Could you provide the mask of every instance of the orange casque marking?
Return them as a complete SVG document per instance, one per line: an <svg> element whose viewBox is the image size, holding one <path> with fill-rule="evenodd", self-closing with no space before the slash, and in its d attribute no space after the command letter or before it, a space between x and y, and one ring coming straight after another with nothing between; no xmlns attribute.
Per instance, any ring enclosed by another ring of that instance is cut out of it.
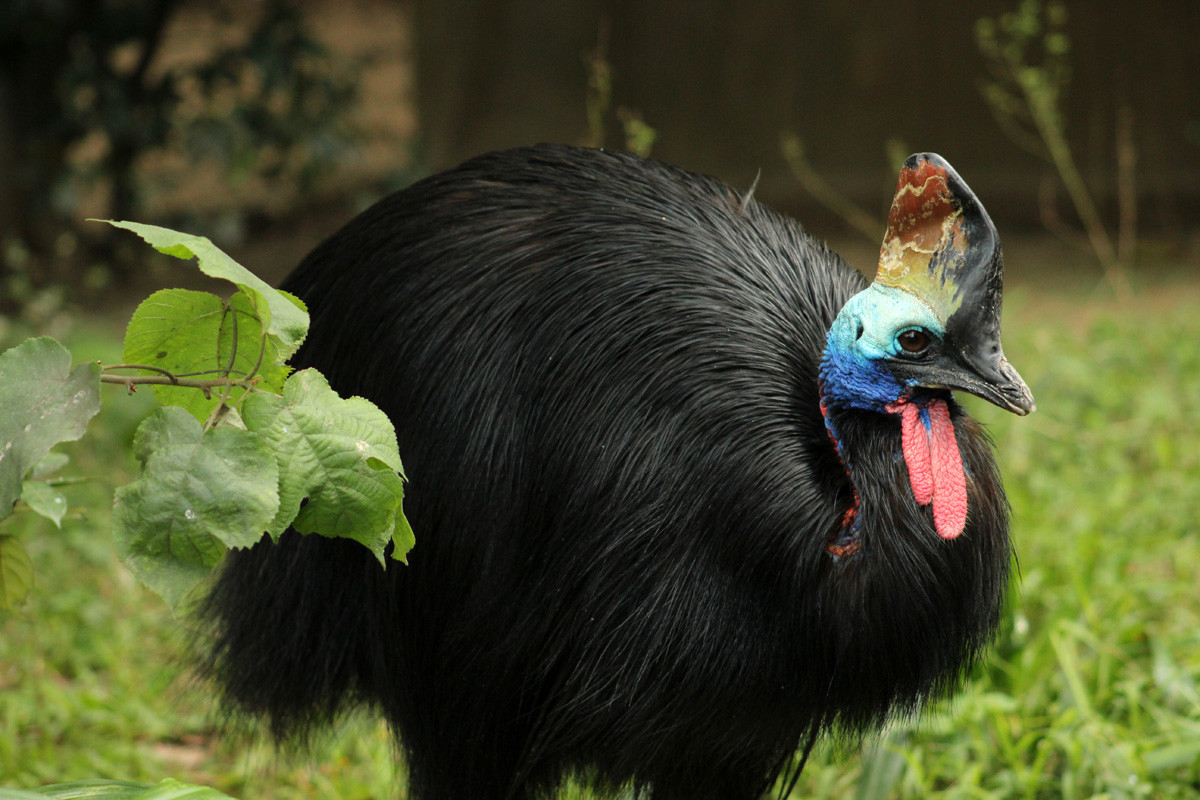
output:
<svg viewBox="0 0 1200 800"><path fill-rule="evenodd" d="M939 245L942 235L940 221L957 214L958 209L952 199L945 170L935 166L930 161L921 161L916 170L902 168L898 182L898 187L889 211L886 238L897 237L902 244L914 244L919 251L932 252ZM935 220L937 224L929 224L925 220Z"/></svg>
<svg viewBox="0 0 1200 800"><path fill-rule="evenodd" d="M906 290L923 299L943 322L956 311L963 299L957 294L952 266L964 259L969 245L963 225L963 213L950 190L946 170L923 160L915 169L904 168L889 213L887 230L881 246L875 283Z"/></svg>

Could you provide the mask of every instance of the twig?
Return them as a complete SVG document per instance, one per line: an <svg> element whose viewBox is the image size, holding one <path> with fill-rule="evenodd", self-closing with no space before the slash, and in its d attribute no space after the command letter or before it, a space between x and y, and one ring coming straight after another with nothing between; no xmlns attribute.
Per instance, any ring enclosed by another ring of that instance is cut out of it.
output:
<svg viewBox="0 0 1200 800"><path fill-rule="evenodd" d="M257 375L262 365L264 358L268 335L264 328L260 341L260 346L257 359L252 369L247 373L246 378L250 379ZM228 372L233 373L232 368Z"/></svg>
<svg viewBox="0 0 1200 800"><path fill-rule="evenodd" d="M1116 136L1118 214L1117 256L1121 264L1132 269L1136 258L1136 224L1138 211L1137 205L1136 170L1137 155L1133 129L1133 110L1126 98L1123 97L1117 109Z"/></svg>
<svg viewBox="0 0 1200 800"><path fill-rule="evenodd" d="M230 300L227 299L223 301L223 312L220 326L218 332L217 343L219 352L221 335L226 320L230 320L231 328L230 351L225 371L227 375L231 371L236 362L238 338L238 326L237 313L232 307Z"/></svg>
<svg viewBox="0 0 1200 800"><path fill-rule="evenodd" d="M612 72L608 57L608 45L610 25L607 17L602 17L598 26L596 46L584 58L588 81L586 100L587 136L584 141L585 146L597 148L603 147L606 141L605 122L611 103L612 91Z"/></svg>
<svg viewBox="0 0 1200 800"><path fill-rule="evenodd" d="M187 373L173 373L163 368L152 365L128 363L127 364L103 365L102 370L106 372L117 370L134 369L152 371L173 378L192 378L202 375L214 374L223 376L234 375L241 375L245 380L249 380L257 371L257 366L261 365L262 357L261 352L258 364L253 372L245 372L233 369L220 369L204 370Z"/></svg>
<svg viewBox="0 0 1200 800"><path fill-rule="evenodd" d="M1074 161L1061 124L1052 93L1040 90L1029 80L1021 82L1036 127L1046 145L1051 159L1076 209L1092 247L1107 272L1119 267L1116 251L1100 217L1086 184Z"/></svg>
<svg viewBox="0 0 1200 800"><path fill-rule="evenodd" d="M1053 174L1046 174L1039 185L1038 196L1039 217L1044 227L1053 234L1083 252L1094 254L1086 237L1065 223L1059 215L1057 207L1057 181Z"/></svg>
<svg viewBox="0 0 1200 800"><path fill-rule="evenodd" d="M878 241L882 235L885 224L837 191L822 179L806 158L802 140L794 133L784 132L780 138L781 151L793 175L803 188L823 205L837 215L851 227L873 243Z"/></svg>
<svg viewBox="0 0 1200 800"><path fill-rule="evenodd" d="M255 380L221 378L215 379L194 379L184 378L168 374L148 376L124 376L103 374L99 377L102 383L122 385L132 394L138 385L162 385L194 388L202 390L205 394L206 398L211 397L212 389L220 389L225 387L250 389L254 388Z"/></svg>

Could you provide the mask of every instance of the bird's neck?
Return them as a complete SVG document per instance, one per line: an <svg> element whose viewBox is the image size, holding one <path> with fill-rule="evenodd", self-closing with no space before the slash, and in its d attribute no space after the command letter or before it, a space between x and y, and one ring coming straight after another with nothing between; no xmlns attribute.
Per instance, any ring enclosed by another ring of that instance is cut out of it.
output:
<svg viewBox="0 0 1200 800"><path fill-rule="evenodd" d="M876 704L880 712L898 697L926 696L941 675L955 674L971 663L995 626L1007 580L1009 556L1007 507L986 438L976 423L950 406L970 476L971 524L966 534L951 542L938 537L930 509L917 503L902 450L900 417L856 408L827 408L850 464L848 470L856 490L854 520L839 529L836 517L825 535L822 578L815 582L837 656L831 670L830 692L837 700L853 704ZM833 491L839 513L853 503L844 487ZM859 664L877 665L856 671Z"/></svg>
<svg viewBox="0 0 1200 800"><path fill-rule="evenodd" d="M820 376L821 408L827 430L853 489L853 502L843 515L842 532L827 548L836 556L856 551L860 545L858 533L864 476L857 475L855 452L847 446L839 421L849 409L893 417L900 423L892 431L887 449L894 452L897 441L906 466L913 496L918 506L932 506L934 529L942 539L955 539L965 527L968 508L966 480L951 411L952 401L946 392L914 392L901 388L884 368L871 362L862 363L850 357L840 357L834 347L829 347L823 360Z"/></svg>

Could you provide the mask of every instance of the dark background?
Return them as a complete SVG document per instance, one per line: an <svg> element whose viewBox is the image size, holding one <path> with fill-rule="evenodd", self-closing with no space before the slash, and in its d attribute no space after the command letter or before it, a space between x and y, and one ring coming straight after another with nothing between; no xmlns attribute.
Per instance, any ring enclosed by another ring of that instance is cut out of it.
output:
<svg viewBox="0 0 1200 800"><path fill-rule="evenodd" d="M0 13L0 300L11 312L38 286L68 286L72 292L121 290L143 274L134 255L85 217L130 217L207 234L269 278L278 279L311 246L372 200L415 179L487 150L541 141L623 145L620 115L635 113L656 131L652 156L747 187L761 174L757 197L797 218L823 239L846 240L868 262L872 245L798 182L781 153L781 135L799 135L811 165L826 183L874 217L882 217L894 187L897 155L930 149L948 158L984 201L1008 242L1026 243L1076 267L1095 258L1047 234L1038 195L1052 191L1064 227L1079 222L1050 164L1005 135L982 91L994 74L977 43L976 25L1029 4L1015 0L896 2L661 0L470 2L463 0L287 0L203 2L13 2ZM1190 0L1131 2L1066 2L1067 82L1061 105L1068 145L1111 234L1117 229L1117 119L1127 113L1136 171L1137 268L1194 268L1200 255L1200 4ZM598 55L611 74L611 93L602 131L588 125L589 67Z"/></svg>
<svg viewBox="0 0 1200 800"><path fill-rule="evenodd" d="M474 153L540 138L569 141L580 137L585 80L581 55L595 46L602 19L607 21L615 103L638 109L659 134L654 155L747 186L762 168L761 196L803 210L805 202L779 153L780 131L795 130L808 144L812 161L833 185L876 209L889 201L893 167L885 157L885 141L899 138L911 151L933 150L947 157L997 213L1026 225L1038 222L1030 197L1046 168L1007 139L993 118L979 88L989 71L976 45L975 21L1014 9L1016 2L876 2L729 0L483 4L453 0L415 4L417 70L422 126L431 160L439 168ZM1120 102L1132 107L1146 225L1172 226L1193 219L1200 181L1200 2L1102 2L1068 3L1072 74L1065 110L1075 156L1100 193L1112 192L1114 122Z"/></svg>

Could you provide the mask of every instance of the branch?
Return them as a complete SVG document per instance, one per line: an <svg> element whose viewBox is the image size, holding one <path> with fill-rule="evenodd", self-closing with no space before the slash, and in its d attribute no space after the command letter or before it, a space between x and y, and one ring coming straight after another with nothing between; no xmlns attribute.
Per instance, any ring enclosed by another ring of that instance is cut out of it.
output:
<svg viewBox="0 0 1200 800"><path fill-rule="evenodd" d="M1121 269L1114 246L1104 226L1089 190L1073 159L1052 98L1047 93L1027 84L1022 86L1039 132L1049 151L1051 159L1070 197L1094 251L1106 274L1110 277Z"/></svg>
<svg viewBox="0 0 1200 800"><path fill-rule="evenodd" d="M173 373L168 370L154 365L130 363L100 366L103 371L109 371L133 369L156 372L162 375L173 378L193 378L198 376L214 374L224 377L232 375L240 375L243 379L248 381L253 378L262 362L262 353L254 370L249 373L230 368L206 370L186 373Z"/></svg>
<svg viewBox="0 0 1200 800"><path fill-rule="evenodd" d="M1121 92L1122 99L1117 111L1116 138L1117 173L1117 194L1119 221L1117 239L1117 260L1126 268L1132 268L1136 258L1137 189L1136 184L1136 172L1137 154L1133 129L1133 108Z"/></svg>
<svg viewBox="0 0 1200 800"><path fill-rule="evenodd" d="M99 377L102 383L123 385L131 395L139 385L164 385L194 388L202 390L207 398L211 397L211 390L216 389L241 387L248 390L254 388L255 380L223 378L211 379L196 379L179 377L157 368L146 366L139 366L138 368L155 370L165 374L146 376L124 376L103 374ZM136 365L121 365L122 368L130 368Z"/></svg>
<svg viewBox="0 0 1200 800"><path fill-rule="evenodd" d="M885 226L873 216L829 185L816 171L806 157L802 141L799 136L793 133L783 133L781 137L781 151L793 175L800 184L823 205L871 242L877 241Z"/></svg>
<svg viewBox="0 0 1200 800"><path fill-rule="evenodd" d="M1084 253L1095 255L1086 236L1064 223L1058 213L1057 204L1056 180L1053 174L1046 174L1039 185L1038 196L1039 215L1043 226L1049 231L1067 243L1077 248Z"/></svg>

